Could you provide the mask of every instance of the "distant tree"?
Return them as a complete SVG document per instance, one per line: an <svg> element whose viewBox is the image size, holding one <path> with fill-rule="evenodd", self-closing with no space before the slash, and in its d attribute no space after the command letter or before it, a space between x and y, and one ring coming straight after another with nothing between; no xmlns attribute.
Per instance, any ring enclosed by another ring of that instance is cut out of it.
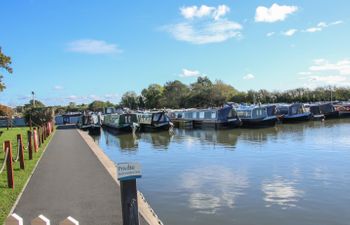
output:
<svg viewBox="0 0 350 225"><path fill-rule="evenodd" d="M10 107L3 105L0 104L0 116L8 117L11 118L14 114L14 110Z"/></svg>
<svg viewBox="0 0 350 225"><path fill-rule="evenodd" d="M155 108L161 108L162 106L163 88L161 85L157 84L152 84L148 86L148 88L142 90L141 94L145 99L145 103L146 107L150 109Z"/></svg>
<svg viewBox="0 0 350 225"><path fill-rule="evenodd" d="M207 107L212 106L214 105L212 99L213 84L212 83L208 77L198 77L196 82L191 84L191 91L186 105L190 107Z"/></svg>
<svg viewBox="0 0 350 225"><path fill-rule="evenodd" d="M5 55L2 51L2 49L0 46L0 71L3 69L9 73L12 73L13 71L13 70L10 66L11 62L11 58L10 57ZM3 79L3 75L0 73L0 92L4 90L6 87L2 80Z"/></svg>
<svg viewBox="0 0 350 225"><path fill-rule="evenodd" d="M120 105L124 107L127 107L131 109L137 109L138 107L138 97L136 93L132 91L125 92L121 99Z"/></svg>
<svg viewBox="0 0 350 225"><path fill-rule="evenodd" d="M212 98L213 104L214 106L218 106L222 105L227 102L231 100L234 95L238 93L238 91L230 85L226 84L222 81L221 80L217 80L213 86L212 89Z"/></svg>
<svg viewBox="0 0 350 225"><path fill-rule="evenodd" d="M187 98L188 97L190 92L190 88L186 85L181 82L182 81L174 80L176 81L171 81L167 82L164 86L163 93L163 104L165 107L172 108L182 108L186 106L186 102Z"/></svg>
<svg viewBox="0 0 350 225"><path fill-rule="evenodd" d="M53 108L49 107L44 107L46 108L32 108L26 111L25 114L25 119L28 124L31 119L33 126L40 126L44 124L53 120L54 118L54 112Z"/></svg>
<svg viewBox="0 0 350 225"><path fill-rule="evenodd" d="M91 111L95 111L95 112L99 111L102 112L104 108L109 107L114 107L114 105L110 102L109 101L105 102L97 100L95 101L94 101L88 105L88 109Z"/></svg>
<svg viewBox="0 0 350 225"><path fill-rule="evenodd" d="M33 108L34 105L33 102L34 104L33 100L30 100L29 103L28 103L24 105L24 109L27 110ZM42 101L37 100L35 100L35 108L42 108L46 106L41 102Z"/></svg>

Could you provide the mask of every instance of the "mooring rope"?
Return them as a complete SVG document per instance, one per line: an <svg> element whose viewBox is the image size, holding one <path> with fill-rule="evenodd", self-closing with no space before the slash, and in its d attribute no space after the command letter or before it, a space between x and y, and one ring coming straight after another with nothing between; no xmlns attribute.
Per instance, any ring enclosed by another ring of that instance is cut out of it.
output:
<svg viewBox="0 0 350 225"><path fill-rule="evenodd" d="M20 149L19 138L17 141L17 154L15 159L12 158L13 163L14 162L17 162L19 158Z"/></svg>
<svg viewBox="0 0 350 225"><path fill-rule="evenodd" d="M4 160L3 164L0 170L0 174L3 172L5 167L8 155L9 150L10 149L6 148Z"/></svg>

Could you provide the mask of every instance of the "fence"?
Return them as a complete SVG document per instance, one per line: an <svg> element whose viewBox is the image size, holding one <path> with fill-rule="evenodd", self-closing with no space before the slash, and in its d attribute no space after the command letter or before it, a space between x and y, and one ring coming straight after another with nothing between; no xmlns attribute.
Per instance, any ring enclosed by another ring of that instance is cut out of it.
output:
<svg viewBox="0 0 350 225"><path fill-rule="evenodd" d="M27 132L28 144L25 148L23 140L21 133L17 135L17 152L15 157L13 157L13 153L12 144L9 140L4 141L3 146L4 151L5 155L4 160L0 169L0 174L4 172L6 166L8 187L14 189L15 184L14 183L14 175L13 164L19 161L21 170L25 169L24 151L28 149L28 156L29 160L33 160L33 151L38 153L39 148L51 134L54 130L53 122L50 122L43 125L44 126L39 126L33 129L33 131L30 130Z"/></svg>
<svg viewBox="0 0 350 225"><path fill-rule="evenodd" d="M18 215L14 213L15 214L11 214L6 220L4 225L23 225L24 223L23 219ZM35 218L31 221L31 225L51 225L49 219L42 215L39 215L39 216ZM70 216L68 217L59 223L59 225L79 225L79 222L72 217ZM26 224L28 224L27 222Z"/></svg>

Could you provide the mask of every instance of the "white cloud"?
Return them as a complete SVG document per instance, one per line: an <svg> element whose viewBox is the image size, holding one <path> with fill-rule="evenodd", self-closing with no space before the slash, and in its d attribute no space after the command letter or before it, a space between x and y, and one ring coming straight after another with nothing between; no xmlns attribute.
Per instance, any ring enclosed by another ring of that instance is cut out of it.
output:
<svg viewBox="0 0 350 225"><path fill-rule="evenodd" d="M332 26L338 25L343 23L343 21L339 20L337 21L328 23L324 22L319 22L316 26L308 28L303 32L307 32L312 33L321 31L326 28Z"/></svg>
<svg viewBox="0 0 350 225"><path fill-rule="evenodd" d="M274 35L276 33L274 32L270 32L265 35L268 37L270 37Z"/></svg>
<svg viewBox="0 0 350 225"><path fill-rule="evenodd" d="M344 59L335 63L331 63L328 61L324 59L317 59L315 60L314 61L314 65L310 66L309 69L311 71L327 71L325 72L333 71L337 72L341 75L350 75L350 60L346 59Z"/></svg>
<svg viewBox="0 0 350 225"><path fill-rule="evenodd" d="M299 30L295 29L290 29L284 32L282 32L283 35L288 36L292 36Z"/></svg>
<svg viewBox="0 0 350 225"><path fill-rule="evenodd" d="M200 18L204 17L209 16L215 19L215 20L219 20L220 18L221 17L226 15L230 10L230 8L228 6L224 5L220 5L216 7L213 7L205 5L200 5L202 6L192 6L184 7L180 8L180 12L182 16L186 19Z"/></svg>
<svg viewBox="0 0 350 225"><path fill-rule="evenodd" d="M228 6L224 5L220 5L216 7L211 7L204 5L199 7L195 6L185 7L180 8L180 13L186 20L175 24L171 24L163 27L163 29L172 35L176 40L188 42L194 44L201 44L216 43L225 41L231 38L239 38L242 36L241 33L242 25L236 22L223 18L230 10ZM206 18L204 19L198 19L200 18Z"/></svg>
<svg viewBox="0 0 350 225"><path fill-rule="evenodd" d="M242 78L245 80L250 80L255 79L255 76L252 74L247 74Z"/></svg>
<svg viewBox="0 0 350 225"><path fill-rule="evenodd" d="M181 74L178 76L183 77L197 77L202 76L204 75L199 72L200 71L195 70L183 69Z"/></svg>
<svg viewBox="0 0 350 225"><path fill-rule="evenodd" d="M256 8L255 21L258 22L267 22L271 23L279 21L284 21L287 17L288 15L292 14L298 10L298 7L296 6L279 5L275 3L269 8L262 6L260 6Z"/></svg>
<svg viewBox="0 0 350 225"><path fill-rule="evenodd" d="M300 72L297 74L302 75L311 75L312 73L308 71L309 72Z"/></svg>
<svg viewBox="0 0 350 225"><path fill-rule="evenodd" d="M62 90L65 88L63 86L59 85L55 85L53 88L53 89L59 91L57 90Z"/></svg>
<svg viewBox="0 0 350 225"><path fill-rule="evenodd" d="M116 44L111 44L106 42L102 40L84 39L73 41L69 43L68 42L68 46L67 50L73 52L83 53L92 54L106 54L121 53L122 51L118 48Z"/></svg>

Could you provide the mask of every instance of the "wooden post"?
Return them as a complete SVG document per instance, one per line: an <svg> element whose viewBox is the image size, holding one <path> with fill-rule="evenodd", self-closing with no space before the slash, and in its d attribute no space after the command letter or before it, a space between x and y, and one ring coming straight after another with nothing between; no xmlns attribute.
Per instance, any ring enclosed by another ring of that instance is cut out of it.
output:
<svg viewBox="0 0 350 225"><path fill-rule="evenodd" d="M41 146L41 130L40 126L38 127L37 128L37 135L38 139L37 137L38 143L38 148L42 147Z"/></svg>
<svg viewBox="0 0 350 225"><path fill-rule="evenodd" d="M23 135L19 134L17 136L18 149L19 153L20 167L23 171L25 169L24 154L24 149L22 136Z"/></svg>
<svg viewBox="0 0 350 225"><path fill-rule="evenodd" d="M42 144L44 144L45 138L45 126L42 126L41 129L41 136L42 138L41 137Z"/></svg>
<svg viewBox="0 0 350 225"><path fill-rule="evenodd" d="M38 148L38 142L37 129L35 128L33 128L33 139L34 151L37 152Z"/></svg>
<svg viewBox="0 0 350 225"><path fill-rule="evenodd" d="M79 225L79 221L76 220L72 217L70 216L68 217L64 220L59 223L59 225Z"/></svg>
<svg viewBox="0 0 350 225"><path fill-rule="evenodd" d="M19 216L16 214L14 213L10 215L6 220L4 225L23 225L23 219Z"/></svg>
<svg viewBox="0 0 350 225"><path fill-rule="evenodd" d="M12 146L10 141L5 141L5 151L9 151L7 156L6 163L7 169L7 173L8 187L14 189L14 183L13 170L12 153Z"/></svg>
<svg viewBox="0 0 350 225"><path fill-rule="evenodd" d="M139 225L138 210L137 194L136 179L131 179L133 180L121 180L120 183L121 198L122 210L123 225Z"/></svg>
<svg viewBox="0 0 350 225"><path fill-rule="evenodd" d="M28 130L27 133L28 142L28 146L29 160L32 160L33 158L33 151L32 138L32 134L31 130Z"/></svg>
<svg viewBox="0 0 350 225"><path fill-rule="evenodd" d="M50 220L44 216L43 215L39 215L39 216L31 221L31 225L50 225Z"/></svg>

